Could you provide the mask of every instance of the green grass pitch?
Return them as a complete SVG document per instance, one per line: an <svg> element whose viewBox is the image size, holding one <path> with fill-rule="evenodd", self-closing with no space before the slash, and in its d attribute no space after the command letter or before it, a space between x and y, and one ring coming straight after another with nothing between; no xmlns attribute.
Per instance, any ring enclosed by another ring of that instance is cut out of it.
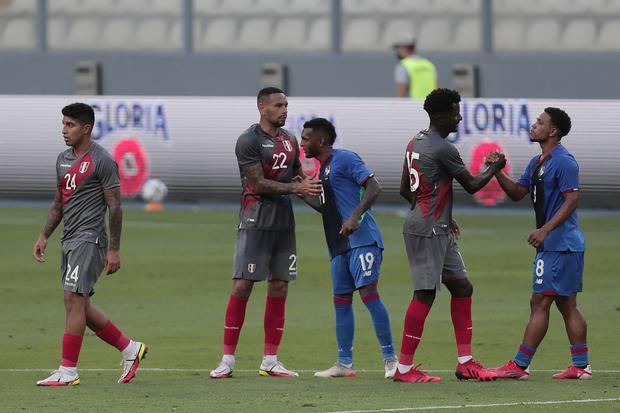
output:
<svg viewBox="0 0 620 413"><path fill-rule="evenodd" d="M59 271L59 231L50 240L45 265L34 262L30 251L47 217L47 208L0 208L0 213L0 412L36 411L183 412L189 411L250 412L417 411L427 407L451 409L446 406L479 405L466 411L536 412L549 411L620 411L620 297L619 290L620 217L590 216L580 218L587 238L584 292L578 299L588 322L590 353L595 375L592 381L554 382L550 376L571 363L561 315L553 308L549 331L534 360L530 380L483 383L457 381L453 374L456 353L449 311L449 294L442 290L429 317L415 361L443 378L440 384L404 384L384 380L380 352L369 316L359 298L355 298L356 328L354 360L359 376L353 379L315 379L313 370L327 368L335 361L336 350L328 257L319 216L308 211L297 212L298 280L290 285L286 327L279 358L290 368L301 371L298 380L258 377L263 338L264 284L257 284L252 295L238 349L235 377L228 380L209 380L207 371L216 366L221 355L223 316L231 285L230 274L237 217L235 211L165 211L157 214L126 208L121 254L123 269L113 276L101 275L93 303L105 311L125 333L148 344L152 350L132 384L118 385L120 355L87 332L79 363L82 385L69 388L36 388L35 383L59 364L64 313ZM533 216L489 216L457 214L462 230L460 245L474 288L474 356L488 366L498 366L513 356L528 318L533 250L525 240L534 223ZM390 312L395 345L399 350L404 312L411 297L411 282L401 234L402 218L392 214L377 214L386 244L379 291ZM593 399L589 404L573 403L526 404Z"/></svg>

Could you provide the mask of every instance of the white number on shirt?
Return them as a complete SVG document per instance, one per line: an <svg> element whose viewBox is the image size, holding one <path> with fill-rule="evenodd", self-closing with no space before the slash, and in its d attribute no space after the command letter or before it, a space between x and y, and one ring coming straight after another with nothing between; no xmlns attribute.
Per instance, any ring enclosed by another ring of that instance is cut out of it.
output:
<svg viewBox="0 0 620 413"><path fill-rule="evenodd" d="M273 169L287 169L287 165L285 164L287 159L287 155L285 153L281 152L273 154L274 164L272 168Z"/></svg>
<svg viewBox="0 0 620 413"><path fill-rule="evenodd" d="M75 181L76 177L76 174L70 174L68 173L64 175L65 181L65 186L66 190L74 190L76 189L76 185Z"/></svg>
<svg viewBox="0 0 620 413"><path fill-rule="evenodd" d="M412 151L412 152L406 151L406 160L409 171L410 183L410 188L411 192L415 192L419 186L419 175L417 170L413 166L413 161L420 158L420 154Z"/></svg>

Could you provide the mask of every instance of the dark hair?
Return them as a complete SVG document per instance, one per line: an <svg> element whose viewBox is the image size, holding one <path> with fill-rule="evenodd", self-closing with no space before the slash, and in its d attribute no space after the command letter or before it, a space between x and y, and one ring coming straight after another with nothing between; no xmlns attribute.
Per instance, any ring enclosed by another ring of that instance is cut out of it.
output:
<svg viewBox="0 0 620 413"><path fill-rule="evenodd" d="M257 97L257 102L258 102L264 98L269 96L273 94L280 93L284 94L284 91L276 87L265 87L258 92Z"/></svg>
<svg viewBox="0 0 620 413"><path fill-rule="evenodd" d="M307 121L303 124L303 128L308 128L314 130L312 131L320 132L326 135L329 140L331 146L335 141L337 136L336 131L332 123L328 120L324 118L314 118L314 119Z"/></svg>
<svg viewBox="0 0 620 413"><path fill-rule="evenodd" d="M424 110L429 114L444 112L448 112L452 110L452 105L461 101L460 95L458 91L445 88L439 88L432 91L426 98L424 102Z"/></svg>
<svg viewBox="0 0 620 413"><path fill-rule="evenodd" d="M87 124L94 125L95 121L95 116L93 108L89 105L84 103L80 103L76 102L68 105L64 107L61 111L63 115L76 120L82 124Z"/></svg>
<svg viewBox="0 0 620 413"><path fill-rule="evenodd" d="M559 129L560 133L560 139L565 136L570 132L571 126L571 120L569 116L566 112L561 109L554 107L548 107L543 110L550 116L551 123Z"/></svg>

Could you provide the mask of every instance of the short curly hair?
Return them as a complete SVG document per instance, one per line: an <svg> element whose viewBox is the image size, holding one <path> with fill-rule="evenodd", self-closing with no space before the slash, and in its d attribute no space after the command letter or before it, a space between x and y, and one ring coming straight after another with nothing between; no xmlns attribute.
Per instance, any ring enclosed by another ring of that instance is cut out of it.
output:
<svg viewBox="0 0 620 413"><path fill-rule="evenodd" d="M560 138L567 135L571 129L571 120L568 114L564 111L556 107L548 107L543 110L550 116L551 123L559 129L560 133Z"/></svg>
<svg viewBox="0 0 620 413"><path fill-rule="evenodd" d="M461 97L458 91L445 88L439 88L432 91L426 98L424 102L424 109L429 115L435 113L448 112L452 110L452 104L461 102Z"/></svg>

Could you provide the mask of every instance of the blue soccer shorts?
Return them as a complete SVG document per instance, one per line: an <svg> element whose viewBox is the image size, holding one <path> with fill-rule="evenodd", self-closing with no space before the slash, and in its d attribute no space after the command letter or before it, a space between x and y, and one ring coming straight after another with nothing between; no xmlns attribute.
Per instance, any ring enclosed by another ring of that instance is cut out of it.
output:
<svg viewBox="0 0 620 413"><path fill-rule="evenodd" d="M374 245L354 248L342 254L336 256L332 258L331 262L332 282L334 295L339 294L349 294L360 288L377 282L380 274L380 265L382 261L382 249Z"/></svg>
<svg viewBox="0 0 620 413"><path fill-rule="evenodd" d="M533 265L533 292L539 294L552 295L569 296L582 291L582 282L584 263L584 253L567 251L563 252L549 251L544 251L536 254Z"/></svg>

